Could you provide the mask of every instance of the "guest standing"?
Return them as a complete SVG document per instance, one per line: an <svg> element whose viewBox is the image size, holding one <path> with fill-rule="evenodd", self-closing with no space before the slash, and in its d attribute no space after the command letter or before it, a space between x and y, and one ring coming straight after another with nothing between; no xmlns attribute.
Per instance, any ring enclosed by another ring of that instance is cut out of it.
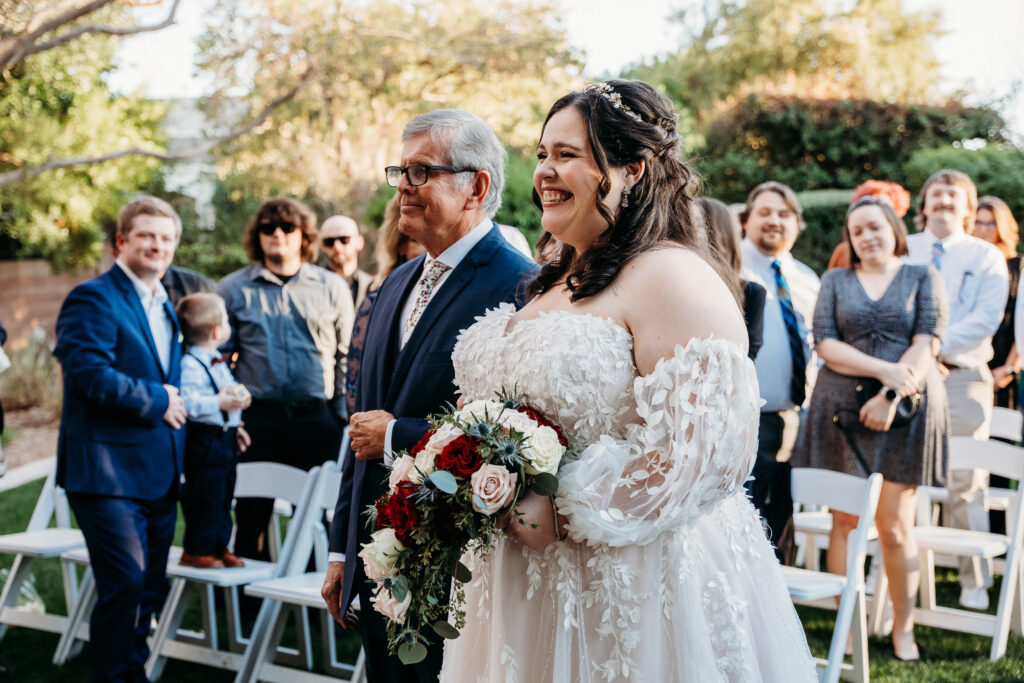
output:
<svg viewBox="0 0 1024 683"><path fill-rule="evenodd" d="M913 634L913 603L919 584L917 549L911 532L915 522L917 484L936 485L944 480L949 421L945 390L934 360L949 311L942 282L934 266L903 265L899 258L907 252L907 231L887 200L869 197L857 200L848 211L844 227L844 240L851 248L851 267L829 270L823 277L813 323L817 354L823 361L808 408L804 438L793 460L797 466L824 468L863 477L881 471L884 481L875 519L893 602L893 643L896 658L911 661L919 658ZM835 511L827 559L829 572L846 574L846 541L858 521L857 516ZM919 410L906 426L892 427L899 399L920 392ZM869 378L881 384L880 392L860 406L855 392ZM859 447L867 463L859 462L850 441Z"/></svg>
<svg viewBox="0 0 1024 683"><path fill-rule="evenodd" d="M241 457L242 462L268 461L280 462L307 470L338 457L346 414L344 402L345 362L354 314L351 292L341 277L315 265L318 239L315 216L303 203L287 198L274 198L263 203L245 231L245 245L255 264L224 277L217 289L226 303L232 337L222 350L237 354L234 377L252 392L253 401L242 417L254 443ZM244 557L267 559L270 553L265 541L274 501L267 499L242 499L236 502L236 528L235 553Z"/></svg>
<svg viewBox="0 0 1024 683"><path fill-rule="evenodd" d="M354 309L358 310L373 282L373 276L359 268L359 258L365 244L363 233L354 219L341 215L335 215L326 219L321 226L320 231L321 247L325 256L327 268L344 279L350 288L353 299Z"/></svg>
<svg viewBox="0 0 1024 683"><path fill-rule="evenodd" d="M934 264L942 275L950 310L949 324L942 336L938 370L944 375L951 421L950 436L970 436L981 440L988 439L993 401L993 378L987 364L993 355L992 339L1002 319L1008 294L1008 273L1004 256L996 247L966 233L973 225L977 202L976 187L968 176L956 170L941 170L929 177L920 191L915 221L922 231L909 237L907 263L918 265ZM983 493L988 486L988 474L981 470L950 470L947 479L951 523L957 527L986 532L989 528ZM992 584L991 563L983 560L981 576L977 574L970 558L962 558L960 564L961 593L959 602L965 607L982 610L988 607L988 589Z"/></svg>
<svg viewBox="0 0 1024 683"><path fill-rule="evenodd" d="M747 484L754 503L766 521L780 561L790 565L795 558L789 460L799 432L800 411L806 399L809 377L813 369L810 324L820 285L818 277L809 267L793 258L791 250L804 224L797 196L789 186L769 180L755 187L748 197L741 221L747 236L741 247L743 263L741 277L762 286L766 290L763 343L755 362L761 397L766 402L761 406L757 458L753 470L753 480Z"/></svg>

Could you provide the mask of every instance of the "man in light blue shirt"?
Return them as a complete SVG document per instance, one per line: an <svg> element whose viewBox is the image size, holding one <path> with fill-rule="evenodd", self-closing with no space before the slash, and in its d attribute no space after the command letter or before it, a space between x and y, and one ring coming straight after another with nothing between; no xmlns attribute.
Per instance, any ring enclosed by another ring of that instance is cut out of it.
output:
<svg viewBox="0 0 1024 683"><path fill-rule="evenodd" d="M763 343L755 361L761 397L765 402L761 409L757 458L748 487L753 502L766 521L780 561L790 565L795 558L789 461L799 429L799 412L813 384L813 350L810 327L820 284L819 278L809 267L793 258L790 251L804 225L798 200L792 188L770 180L757 186L749 194L741 219L746 235L742 246L743 266L740 278L762 285L766 290Z"/></svg>

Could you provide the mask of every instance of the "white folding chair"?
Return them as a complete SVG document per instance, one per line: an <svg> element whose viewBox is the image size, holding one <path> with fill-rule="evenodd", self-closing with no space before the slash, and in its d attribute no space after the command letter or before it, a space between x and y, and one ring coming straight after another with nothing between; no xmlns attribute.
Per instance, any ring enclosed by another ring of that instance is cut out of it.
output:
<svg viewBox="0 0 1024 683"><path fill-rule="evenodd" d="M329 615L320 593L328 563L328 533L320 520L334 509L341 481L341 474L336 463L326 462L322 468L308 513L311 524L304 525L305 537L298 539L284 575L278 578L251 583L245 587L245 593L264 599L244 662L235 679L236 683L263 681L282 683L330 683L342 678L358 683L365 682L364 654L361 649L354 666L339 662L337 653L334 621ZM287 614L282 608L287 604L320 610L322 619L323 650L327 675L312 673L312 659L306 661L304 671L281 666L272 662L287 621ZM306 573L309 557L313 554L317 571Z"/></svg>
<svg viewBox="0 0 1024 683"><path fill-rule="evenodd" d="M1020 443L1022 436L1022 428L1024 428L1024 415L1018 410L1014 410L997 406L993 408L990 429L990 438L1001 439L1013 443Z"/></svg>
<svg viewBox="0 0 1024 683"><path fill-rule="evenodd" d="M150 657L146 665L147 676L152 680L159 678L167 658L180 659L235 671L241 666L249 640L243 636L237 596L237 588L251 582L276 577L286 568L284 559L275 563L246 559L246 566L238 568L199 569L173 564L168 566L168 574L172 581L170 592L158 620L157 629L152 640ZM295 506L280 557L290 558L293 546L302 534L298 531L306 518L306 513L319 471L319 466L308 472L279 463L257 462L238 465L235 497L281 498ZM216 641L208 645L176 640L175 635L189 604L189 592L196 586L226 589L229 651L219 650Z"/></svg>
<svg viewBox="0 0 1024 683"><path fill-rule="evenodd" d="M1021 616L1024 611L1024 578L1022 574L1020 555L1024 526L1021 522L1024 498L1018 491L1007 491L1008 500L1007 513L1008 534L1004 535L934 526L916 526L913 531L920 552L921 580L920 607L913 612L916 624L986 636L993 639L990 655L992 661L1000 659L1005 653L1011 621L1017 633L1022 633ZM971 558L976 562L1005 555L1005 562L994 565L996 570L1004 570L996 615L992 615L936 605L934 571L936 554ZM979 468L1011 479L1024 480L1024 448L992 440L981 441L968 437L954 437L949 440L949 469Z"/></svg>
<svg viewBox="0 0 1024 683"><path fill-rule="evenodd" d="M55 484L56 467L47 476L25 532L0 536L0 553L16 555L7 580L0 595L0 640L4 635L8 625L18 626L61 634L68 622L68 616L36 612L18 608L17 603L22 587L30 575L32 566L37 559L60 557L67 550L84 546L84 538L79 530L71 528L69 507L64 491ZM74 576L74 568L62 560L61 565L67 611L70 616L80 588ZM52 517L56 517L56 528L48 528Z"/></svg>
<svg viewBox="0 0 1024 683"><path fill-rule="evenodd" d="M827 660L816 659L817 666L825 668L819 679L827 683L836 683L842 674L845 680L868 681L868 663L864 569L869 532L872 527L882 484L882 476L876 473L865 479L828 470L796 467L792 471L792 497L795 502L821 505L859 517L858 524L849 537L847 547L847 570L845 576L786 566L781 568L794 603L829 608L833 607L838 596L839 604ZM852 665L844 664L844 649L852 627L853 634L853 652Z"/></svg>

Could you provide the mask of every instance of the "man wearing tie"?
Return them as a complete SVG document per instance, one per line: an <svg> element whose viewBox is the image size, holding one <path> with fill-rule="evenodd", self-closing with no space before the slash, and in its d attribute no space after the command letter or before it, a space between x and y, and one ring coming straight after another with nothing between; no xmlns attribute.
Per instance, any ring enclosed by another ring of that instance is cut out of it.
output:
<svg viewBox="0 0 1024 683"><path fill-rule="evenodd" d="M61 363L64 382L64 400L58 448L57 482L64 487L87 544L98 595L89 626L95 681L143 681L151 614L161 606L167 590L165 569L176 522L178 485L183 462L185 407L179 394L181 350L179 324L159 280L171 261L181 233L181 220L170 206L157 198L142 197L121 208L116 225L117 262L109 271L76 287L64 301L58 318L56 354Z"/></svg>
<svg viewBox="0 0 1024 683"><path fill-rule="evenodd" d="M761 397L766 403L761 407L757 456L748 488L753 502L767 523L779 561L790 565L795 558L789 461L799 430L800 410L809 394L812 348L810 325L820 286L819 278L809 267L793 258L790 251L804 225L797 197L791 187L769 180L758 185L750 193L740 217L747 237L741 245L743 261L741 278L761 285L767 292L764 310L763 344L755 361Z"/></svg>
<svg viewBox="0 0 1024 683"><path fill-rule="evenodd" d="M359 617L369 681L436 681L441 665L441 644L433 643L425 660L409 667L388 654L384 620L370 606L371 589L356 553L370 537L363 511L385 492L388 473L385 461L395 451L411 448L430 428L425 418L457 400L451 354L459 333L487 310L507 301L521 305L525 283L536 266L507 243L491 218L500 206L506 152L491 129L480 118L463 111L442 110L414 117L403 130L402 165L385 168L388 183L397 188L401 214L398 229L424 246L427 253L398 268L384 282L369 318L356 396L356 410L350 421L351 448L345 457L342 484L331 529L331 560L322 593L333 616L347 626L351 621L345 613L357 593L362 607Z"/></svg>
<svg viewBox="0 0 1024 683"><path fill-rule="evenodd" d="M945 381L950 413L951 436L971 436L977 439L988 439L993 403L993 379L987 364L993 355L992 338L1000 325L1008 296L1009 278L1005 258L995 246L964 232L973 225L977 203L977 189L968 176L956 170L941 170L931 176L920 191L915 222L921 232L908 238L907 264L934 264L942 276L947 291L950 313L948 326L941 340L938 369ZM988 532L988 515L984 505L984 493L988 485L988 474L981 470L950 470L947 483L950 494L950 521L954 527ZM971 559L962 557L960 565L961 590L960 603L967 608L983 610L989 606L987 588L992 585L991 562L982 561L982 575L978 576Z"/></svg>

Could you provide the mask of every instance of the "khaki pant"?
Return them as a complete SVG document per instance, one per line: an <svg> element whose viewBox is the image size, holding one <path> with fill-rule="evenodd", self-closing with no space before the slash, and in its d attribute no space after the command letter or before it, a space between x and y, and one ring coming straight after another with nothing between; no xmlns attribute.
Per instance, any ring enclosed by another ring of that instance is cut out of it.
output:
<svg viewBox="0 0 1024 683"><path fill-rule="evenodd" d="M993 404L993 381L991 373L985 365L980 368L952 370L945 382L951 420L951 436L969 436L979 440L988 440ZM989 528L989 517L984 505L984 497L989 484L988 472L976 469L952 470L948 472L947 487L949 494L949 522L952 527L987 532ZM960 558L960 580L963 588L987 587L992 585L991 560L981 561L982 575L978 576L971 558Z"/></svg>

